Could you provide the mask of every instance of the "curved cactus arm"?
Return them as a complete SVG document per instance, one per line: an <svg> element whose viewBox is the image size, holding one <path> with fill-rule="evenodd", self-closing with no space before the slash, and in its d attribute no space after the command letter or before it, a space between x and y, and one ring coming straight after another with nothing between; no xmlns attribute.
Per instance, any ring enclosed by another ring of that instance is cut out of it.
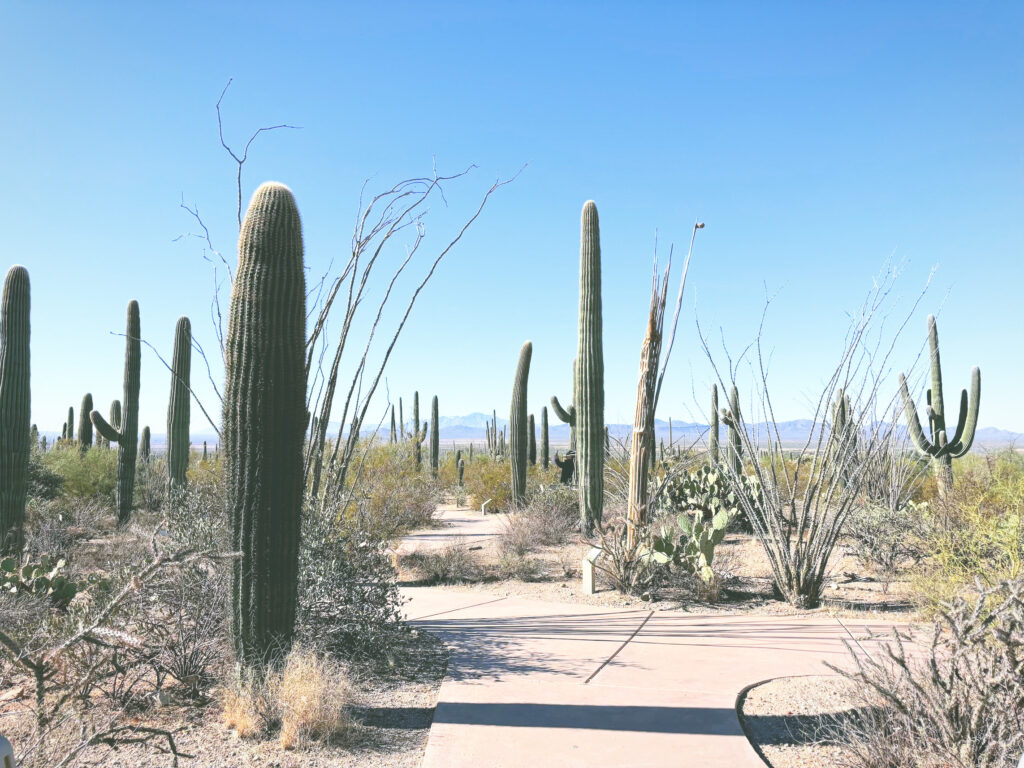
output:
<svg viewBox="0 0 1024 768"><path fill-rule="evenodd" d="M916 406L910 395L905 377L901 372L899 379L900 391L904 406L905 415L911 439L919 451L930 456L935 456L938 448L928 441L923 432L921 424L917 414Z"/></svg>
<svg viewBox="0 0 1024 768"><path fill-rule="evenodd" d="M563 422L567 424L573 425L575 421L575 407L570 405L568 409L563 408L559 402L557 396L551 396L551 403L553 411L558 418Z"/></svg>
<svg viewBox="0 0 1024 768"><path fill-rule="evenodd" d="M961 422L965 422L962 430L959 424L955 438L950 444L949 448L951 455L957 458L961 457L969 451L974 441L979 414L981 381L980 380L980 369L976 366L972 371L971 390L969 400L966 390L962 391L961 406Z"/></svg>
<svg viewBox="0 0 1024 768"><path fill-rule="evenodd" d="M90 414L90 419L97 432L105 439L111 442L121 442L122 434L108 423L98 411L94 410Z"/></svg>

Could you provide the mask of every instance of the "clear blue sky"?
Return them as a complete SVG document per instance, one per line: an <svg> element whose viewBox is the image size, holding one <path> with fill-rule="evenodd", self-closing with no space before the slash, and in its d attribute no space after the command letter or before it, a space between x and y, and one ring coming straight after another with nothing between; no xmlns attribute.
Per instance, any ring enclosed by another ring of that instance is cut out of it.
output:
<svg viewBox="0 0 1024 768"><path fill-rule="evenodd" d="M56 430L87 390L102 408L121 392L124 316L128 299L140 300L143 335L169 356L175 318L187 313L206 349L215 350L209 308L213 276L197 240L173 241L195 227L178 202L199 205L217 246L233 261L236 234L234 165L219 146L214 103L229 78L235 78L224 104L226 138L236 146L258 127L287 121L303 129L268 134L255 144L243 178L244 198L264 179L291 185L303 216L310 275L347 253L362 181L373 191L405 177L479 166L470 178L448 190L449 209L436 208L428 243L435 243L493 182L529 164L515 183L501 190L428 287L395 354L388 378L391 395L439 395L443 415L507 409L519 346L534 341L529 408L537 412L553 393L568 399L576 335L579 215L584 200L596 200L602 224L607 419L631 422L655 234L683 252L696 216L708 223L698 240L677 344L658 415L700 420L711 376L693 320L740 350L756 332L766 290L775 297L766 325L779 418L798 418L838 354L847 320L890 255L906 261L899 287L905 309L936 264L940 268L895 363L909 366L924 336L926 314L938 313L947 392L967 385L972 364L983 369L982 425L1023 431L1024 327L1019 306L1024 264L1024 6L1014 3L388 3L29 3L10 0L0 5L0 226L5 264L26 264L33 283L33 421ZM162 433L170 379L149 351L144 356L140 422ZM197 387L209 409L220 411L208 385ZM192 427L209 432L195 408Z"/></svg>

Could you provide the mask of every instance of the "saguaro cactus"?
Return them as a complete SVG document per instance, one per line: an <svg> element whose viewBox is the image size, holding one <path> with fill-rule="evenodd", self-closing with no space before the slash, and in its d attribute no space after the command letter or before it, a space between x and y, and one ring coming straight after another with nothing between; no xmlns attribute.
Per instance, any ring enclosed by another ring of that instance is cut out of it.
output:
<svg viewBox="0 0 1024 768"><path fill-rule="evenodd" d="M575 451L576 447L576 425L577 417L575 405L571 403L564 409L558 400L557 396L552 396L551 401L552 409L555 414L562 422L567 424L570 428L569 450ZM574 359L573 364L572 390L574 398L577 385L577 360Z"/></svg>
<svg viewBox="0 0 1024 768"><path fill-rule="evenodd" d="M27 493L28 467L30 451L30 284L28 270L17 264L8 270L0 299L0 553L17 553L22 549Z"/></svg>
<svg viewBox="0 0 1024 768"><path fill-rule="evenodd" d="M253 194L239 237L239 260L232 292L226 348L226 378L222 423L229 516L232 524L232 549L242 554L233 564L231 633L237 661L248 668L258 668L286 652L293 636L297 601L299 540L303 491L303 446L306 421L304 349L305 343L305 288L301 223L292 192L280 183L265 183Z"/></svg>
<svg viewBox="0 0 1024 768"><path fill-rule="evenodd" d="M90 449L93 443L93 430L91 420L89 415L93 409L93 399L91 393L86 393L83 397L80 408L78 429L80 450L83 454Z"/></svg>
<svg viewBox="0 0 1024 768"><path fill-rule="evenodd" d="M422 460L421 448L428 432L428 426L426 422L421 423L419 420L419 400L418 391L415 391L413 405L413 429L410 433L410 438L414 445L415 466L417 472L421 472Z"/></svg>
<svg viewBox="0 0 1024 768"><path fill-rule="evenodd" d="M167 415L167 452L168 490L173 492L184 489L187 479L187 471L190 454L190 375L192 343L189 317L181 316L176 323L172 365L171 385Z"/></svg>
<svg viewBox="0 0 1024 768"><path fill-rule="evenodd" d="M527 431L528 435L528 460L530 465L536 465L537 461L537 447L536 434L535 419L533 414L529 414L528 419Z"/></svg>
<svg viewBox="0 0 1024 768"><path fill-rule="evenodd" d="M722 413L722 421L728 426L728 436L727 461L733 475L739 477L742 473L742 441L739 433L741 418L738 389L733 384L730 395L730 407Z"/></svg>
<svg viewBox="0 0 1024 768"><path fill-rule="evenodd" d="M593 200L584 203L581 218L580 285L578 329L577 370L574 404L577 412L577 448L576 455L582 530L588 534L601 522L603 509L604 427L604 374L602 328L601 261L598 212Z"/></svg>
<svg viewBox="0 0 1024 768"><path fill-rule="evenodd" d="M542 467L546 470L549 468L549 431L547 407L545 405L541 412L541 432L540 451Z"/></svg>
<svg viewBox="0 0 1024 768"><path fill-rule="evenodd" d="M66 439L71 443L74 439L74 412L73 407L69 406L67 417L67 426Z"/></svg>
<svg viewBox="0 0 1024 768"><path fill-rule="evenodd" d="M149 425L142 428L139 446L138 458L141 463L148 464L150 460L151 452L151 431Z"/></svg>
<svg viewBox="0 0 1024 768"><path fill-rule="evenodd" d="M532 354L532 342L526 341L520 352L515 374L510 413L510 456L512 504L517 507L525 503L528 451L527 428L528 423L527 412L527 394L529 371Z"/></svg>
<svg viewBox="0 0 1024 768"><path fill-rule="evenodd" d="M432 398L431 414L430 439L430 456L431 472L433 479L437 480L439 471L439 422L438 399L436 395Z"/></svg>
<svg viewBox="0 0 1024 768"><path fill-rule="evenodd" d="M919 420L914 402L910 395L904 375L900 373L899 384L910 435L917 449L922 453L932 458L938 479L938 489L941 497L953 489L952 459L962 457L969 451L974 439L979 414L981 381L979 367L973 367L971 374L971 392L962 389L958 418L952 440L947 437L946 420L936 323L933 315L927 318L931 367L931 386L926 395L930 439L926 438Z"/></svg>
<svg viewBox="0 0 1024 768"><path fill-rule="evenodd" d="M114 425L107 422L98 411L94 410L89 414L95 428L107 441L119 443L117 468L118 482L117 496L118 506L118 525L124 525L129 521L133 505L138 435L138 413L141 358L139 304L134 299L128 303L126 329L126 346L124 372L123 401L120 405L121 417L118 424Z"/></svg>
<svg viewBox="0 0 1024 768"><path fill-rule="evenodd" d="M712 384L711 397L711 411L709 431L709 458L712 465L718 464L719 458L719 418L718 395L717 384Z"/></svg>
<svg viewBox="0 0 1024 768"><path fill-rule="evenodd" d="M395 410L394 405L391 405L390 412L391 419L390 430L390 444L396 444L398 440L397 435L396 419L395 414Z"/></svg>

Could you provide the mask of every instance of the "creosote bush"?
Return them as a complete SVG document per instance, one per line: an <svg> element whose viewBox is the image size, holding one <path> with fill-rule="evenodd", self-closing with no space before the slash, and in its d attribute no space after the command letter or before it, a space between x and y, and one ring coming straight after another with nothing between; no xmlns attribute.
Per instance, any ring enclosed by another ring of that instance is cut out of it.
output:
<svg viewBox="0 0 1024 768"><path fill-rule="evenodd" d="M62 479L62 489L65 495L80 498L101 500L113 506L117 487L117 451L92 450L82 453L72 445L57 448L40 455L42 466Z"/></svg>
<svg viewBox="0 0 1024 768"><path fill-rule="evenodd" d="M858 558L863 565L874 569L882 585L883 593L888 593L892 581L909 568L919 564L927 552L927 542L931 532L931 523L927 505L907 502L903 507L895 509L872 505L855 508L846 522L844 532Z"/></svg>

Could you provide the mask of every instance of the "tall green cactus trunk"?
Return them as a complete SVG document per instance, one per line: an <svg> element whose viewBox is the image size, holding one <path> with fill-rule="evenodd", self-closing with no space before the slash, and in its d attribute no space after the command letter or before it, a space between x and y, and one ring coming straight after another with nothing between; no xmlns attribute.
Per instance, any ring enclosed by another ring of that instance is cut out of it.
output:
<svg viewBox="0 0 1024 768"><path fill-rule="evenodd" d="M738 388L733 384L730 395L729 408L724 417L728 428L728 450L727 461L733 475L739 477L742 473L742 442L740 431L742 419L739 399Z"/></svg>
<svg viewBox="0 0 1024 768"><path fill-rule="evenodd" d="M541 413L541 435L540 450L542 467L546 471L549 467L550 460L549 451L549 429L547 407L543 406Z"/></svg>
<svg viewBox="0 0 1024 768"><path fill-rule="evenodd" d="M422 466L422 444L427 436L428 428L426 421L422 423L422 429L419 419L419 400L418 391L415 391L413 405L413 430L410 434L414 445L414 452L416 472L421 472Z"/></svg>
<svg viewBox="0 0 1024 768"><path fill-rule="evenodd" d="M90 414L93 409L93 399L91 393L86 393L83 397L80 408L78 429L80 450L83 454L91 448L93 443L93 431Z"/></svg>
<svg viewBox="0 0 1024 768"><path fill-rule="evenodd" d="M107 441L119 443L117 467L118 484L117 488L118 526L126 525L131 518L135 482L138 433L138 412L140 383L141 349L139 306L137 301L133 300L128 303L126 327L126 346L124 370L123 400L120 406L120 419L117 425L109 424L98 411L94 410L89 414L95 428Z"/></svg>
<svg viewBox="0 0 1024 768"><path fill-rule="evenodd" d="M239 237L239 260L232 292L226 348L226 379L222 422L228 507L232 530L232 549L242 554L233 564L231 632L236 658L245 668L256 669L286 654L293 636L297 603L299 543L303 494L303 446L306 421L305 396L305 287L301 225L294 198L287 186L266 182L253 194Z"/></svg>
<svg viewBox="0 0 1024 768"><path fill-rule="evenodd" d="M26 267L15 265L8 271L0 298L0 554L20 553L24 542L24 528L30 448L31 393L30 388L30 281Z"/></svg>
<svg viewBox="0 0 1024 768"><path fill-rule="evenodd" d="M528 460L530 465L536 465L537 461L537 449L536 432L535 419L533 414L529 414L527 430L528 434Z"/></svg>
<svg viewBox="0 0 1024 768"><path fill-rule="evenodd" d="M910 435L918 451L932 458L938 481L938 490L940 497L945 497L953 488L952 458L961 458L969 451L975 436L980 404L980 368L972 368L970 396L966 389L962 390L958 418L952 439L947 433L937 330L934 316L928 316L928 331L931 367L931 386L926 395L931 439L925 437L904 376L900 373L899 384Z"/></svg>
<svg viewBox="0 0 1024 768"><path fill-rule="evenodd" d="M588 201L583 208L581 219L580 282L576 387L574 395L577 427L577 455L576 459L582 530L589 535L602 521L604 489L603 477L604 461L604 374L602 328L601 265L598 212L594 201Z"/></svg>
<svg viewBox="0 0 1024 768"><path fill-rule="evenodd" d="M430 456L431 472L432 478L436 480L439 474L439 420L438 399L436 395L432 399L430 435Z"/></svg>
<svg viewBox="0 0 1024 768"><path fill-rule="evenodd" d="M185 489L187 479L187 471L190 455L190 376L192 343L189 317L181 316L176 323L171 376L171 385L167 415L167 450L168 492L179 492Z"/></svg>
<svg viewBox="0 0 1024 768"><path fill-rule="evenodd" d="M512 504L515 508L525 504L528 452L527 430L528 426L527 407L527 395L529 371L532 354L532 343L528 341L522 346L515 374L510 413L509 435L510 439L510 456Z"/></svg>
<svg viewBox="0 0 1024 768"><path fill-rule="evenodd" d="M74 410L69 405L67 417L67 427L66 438L70 444L74 439Z"/></svg>
<svg viewBox="0 0 1024 768"><path fill-rule="evenodd" d="M143 464L149 464L151 453L151 431L149 426L145 426L142 430L140 439L138 459Z"/></svg>
<svg viewBox="0 0 1024 768"><path fill-rule="evenodd" d="M394 405L391 405L390 412L391 419L390 428L390 438L389 442L393 445L397 443L397 431Z"/></svg>

